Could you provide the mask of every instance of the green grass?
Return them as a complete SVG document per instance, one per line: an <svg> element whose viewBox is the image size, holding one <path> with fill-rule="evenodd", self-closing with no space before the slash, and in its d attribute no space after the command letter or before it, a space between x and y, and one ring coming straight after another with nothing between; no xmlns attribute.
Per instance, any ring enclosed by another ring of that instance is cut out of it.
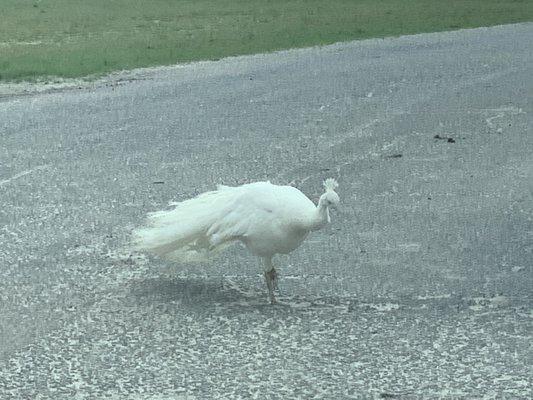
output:
<svg viewBox="0 0 533 400"><path fill-rule="evenodd" d="M231 55L246 54L365 38L457 29L533 20L533 0L87 0L0 0L0 81L30 80L46 76L79 77L118 70L206 59L214 59Z"/></svg>

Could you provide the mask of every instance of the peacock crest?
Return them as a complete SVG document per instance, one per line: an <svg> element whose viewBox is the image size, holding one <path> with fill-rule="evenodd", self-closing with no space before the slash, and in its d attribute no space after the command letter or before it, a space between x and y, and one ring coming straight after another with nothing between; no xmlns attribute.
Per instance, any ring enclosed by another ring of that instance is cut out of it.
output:
<svg viewBox="0 0 533 400"><path fill-rule="evenodd" d="M327 191L333 191L339 186L336 180L332 178L327 178L323 183L324 187L326 190Z"/></svg>

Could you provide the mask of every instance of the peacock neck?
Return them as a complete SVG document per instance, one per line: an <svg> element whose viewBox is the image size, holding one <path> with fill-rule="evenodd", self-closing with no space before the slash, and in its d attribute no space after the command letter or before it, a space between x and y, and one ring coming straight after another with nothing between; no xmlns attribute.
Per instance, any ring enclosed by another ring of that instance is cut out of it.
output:
<svg viewBox="0 0 533 400"><path fill-rule="evenodd" d="M321 228L330 221L329 210L324 197L323 195L320 199L315 211L308 230L317 230Z"/></svg>

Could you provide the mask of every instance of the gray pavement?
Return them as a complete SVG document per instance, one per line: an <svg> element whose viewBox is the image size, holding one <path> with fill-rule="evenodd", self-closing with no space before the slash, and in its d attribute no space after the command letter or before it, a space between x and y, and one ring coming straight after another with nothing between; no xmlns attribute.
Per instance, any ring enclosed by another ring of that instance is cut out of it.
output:
<svg viewBox="0 0 533 400"><path fill-rule="evenodd" d="M355 42L130 73L81 88L0 98L0 399L196 399L501 398L532 398L533 238L533 23ZM128 235L149 211L164 208L169 201L185 199L223 183L230 185L259 180L293 184L316 201L321 192L321 181L329 176L338 179L343 209L332 215L332 224L311 236L295 253L278 259L282 305L269 306L259 263L239 245L208 265L174 265L128 249Z"/></svg>

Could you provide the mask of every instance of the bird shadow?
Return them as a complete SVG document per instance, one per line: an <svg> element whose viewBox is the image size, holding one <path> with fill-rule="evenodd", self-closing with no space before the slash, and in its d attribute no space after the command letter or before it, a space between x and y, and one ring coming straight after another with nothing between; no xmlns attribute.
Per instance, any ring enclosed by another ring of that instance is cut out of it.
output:
<svg viewBox="0 0 533 400"><path fill-rule="evenodd" d="M237 310L256 309L272 310L278 312L285 310L295 311L311 309L338 308L342 306L337 298L310 298L306 296L300 296L288 293L284 290L276 292L277 301L273 306L268 300L266 291L259 290L251 285L225 277L218 278L157 276L130 283L129 294L137 304L178 304L192 308L208 308L212 306L221 306L227 309Z"/></svg>
<svg viewBox="0 0 533 400"><path fill-rule="evenodd" d="M148 302L155 303L179 303L182 305L197 306L201 305L230 304L239 301L243 302L251 299L250 295L242 292L221 280L209 280L198 278L178 278L158 277L156 278L146 279L132 284L130 290L131 295L139 301L144 303ZM259 299L259 294L253 297Z"/></svg>

